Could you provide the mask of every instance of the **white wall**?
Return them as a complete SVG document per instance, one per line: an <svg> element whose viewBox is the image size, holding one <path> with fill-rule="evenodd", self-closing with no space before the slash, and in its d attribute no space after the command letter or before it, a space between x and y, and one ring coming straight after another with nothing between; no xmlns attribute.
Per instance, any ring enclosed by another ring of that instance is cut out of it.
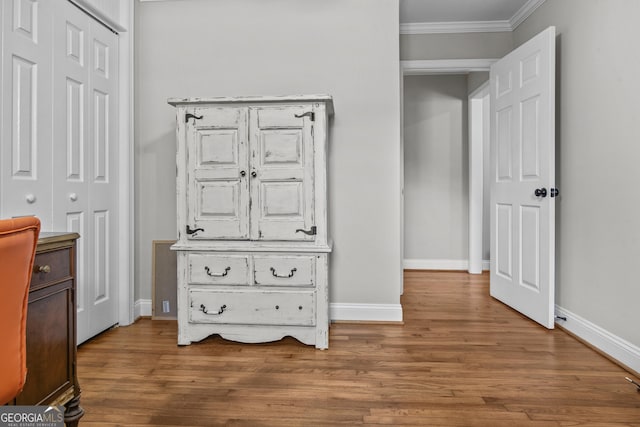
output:
<svg viewBox="0 0 640 427"><path fill-rule="evenodd" d="M636 346L638 364L635 369L640 372L640 290L637 267L640 256L640 199L638 195L640 147L640 104L637 99L640 92L640 56L638 52L640 4L637 0L548 0L514 31L514 44L519 45L548 26L555 25L557 30L557 105L556 109L557 179L560 195L557 205L557 304L594 325Z"/></svg>
<svg viewBox="0 0 640 427"><path fill-rule="evenodd" d="M406 76L404 80L404 142L405 208L405 260L412 260L411 266L419 268L418 260L424 261L423 265L433 268L454 268L452 263L437 263L438 260L456 261L459 266L468 261L468 124L467 77L463 75L427 75L423 76Z"/></svg>
<svg viewBox="0 0 640 427"><path fill-rule="evenodd" d="M496 33L480 33L401 35L400 56L402 60L454 59L475 59L500 58L510 51L513 46L512 34L508 32L500 32Z"/></svg>
<svg viewBox="0 0 640 427"><path fill-rule="evenodd" d="M137 298L151 299L151 240L176 238L174 109L165 102L168 97L257 95L320 93L333 94L336 113L331 133L329 163L330 227L335 246L331 259L330 298L332 302L355 303L399 304L400 287L400 192L399 45L398 0L325 0L321 1L275 0L183 0L138 3L137 51L136 160Z"/></svg>

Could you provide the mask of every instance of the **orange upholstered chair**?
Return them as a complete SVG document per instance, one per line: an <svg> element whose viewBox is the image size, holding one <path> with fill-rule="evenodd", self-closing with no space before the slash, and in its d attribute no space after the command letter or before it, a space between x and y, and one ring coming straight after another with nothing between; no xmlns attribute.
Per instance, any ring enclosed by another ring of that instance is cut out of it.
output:
<svg viewBox="0 0 640 427"><path fill-rule="evenodd" d="M26 329L28 294L38 236L40 229L40 220L34 217L25 217L16 219L0 220L0 405L6 404L19 394L24 385L26 377Z"/></svg>

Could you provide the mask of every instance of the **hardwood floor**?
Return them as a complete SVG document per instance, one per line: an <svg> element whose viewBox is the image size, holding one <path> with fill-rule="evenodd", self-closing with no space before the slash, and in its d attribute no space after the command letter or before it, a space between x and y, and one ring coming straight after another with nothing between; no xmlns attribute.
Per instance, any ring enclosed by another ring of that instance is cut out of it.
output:
<svg viewBox="0 0 640 427"><path fill-rule="evenodd" d="M333 324L330 331L330 350L320 351L289 338L271 344L239 344L212 337L187 347L176 346L176 322L143 319L131 326L111 330L80 346L78 353L79 378L85 415L80 425L197 426L317 426L356 425L433 426L640 426L640 393L624 379L627 372L560 330L548 331L488 296L488 275L471 276L466 273L409 271L405 273L404 325L374 324Z"/></svg>

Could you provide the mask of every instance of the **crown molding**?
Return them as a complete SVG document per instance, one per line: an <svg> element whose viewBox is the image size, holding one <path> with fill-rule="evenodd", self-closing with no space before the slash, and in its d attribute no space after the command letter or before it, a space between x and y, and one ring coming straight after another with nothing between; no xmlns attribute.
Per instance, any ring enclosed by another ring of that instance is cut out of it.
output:
<svg viewBox="0 0 640 427"><path fill-rule="evenodd" d="M463 33L486 32L507 32L512 31L510 21L470 21L468 22L438 22L416 23L406 23L400 25L400 34L427 34L450 33Z"/></svg>
<svg viewBox="0 0 640 427"><path fill-rule="evenodd" d="M541 5L547 0L528 0L514 15L511 19L507 20L489 21L448 22L434 22L408 23L400 24L400 34L406 35L415 34L463 33L492 32L510 32L514 30Z"/></svg>
<svg viewBox="0 0 640 427"><path fill-rule="evenodd" d="M513 31L540 6L547 0L528 0L522 7L509 21L512 29Z"/></svg>
<svg viewBox="0 0 640 427"><path fill-rule="evenodd" d="M402 75L421 75L444 74L465 74L473 72L489 71L491 65L498 59L449 59L447 60L404 60L400 61Z"/></svg>

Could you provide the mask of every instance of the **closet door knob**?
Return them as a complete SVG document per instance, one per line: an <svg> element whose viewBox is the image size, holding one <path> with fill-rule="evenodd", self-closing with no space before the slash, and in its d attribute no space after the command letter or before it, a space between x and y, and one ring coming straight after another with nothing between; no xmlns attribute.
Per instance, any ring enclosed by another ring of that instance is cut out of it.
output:
<svg viewBox="0 0 640 427"><path fill-rule="evenodd" d="M79 196L75 193L70 193L69 195L69 199L74 202L77 201L78 197Z"/></svg>

